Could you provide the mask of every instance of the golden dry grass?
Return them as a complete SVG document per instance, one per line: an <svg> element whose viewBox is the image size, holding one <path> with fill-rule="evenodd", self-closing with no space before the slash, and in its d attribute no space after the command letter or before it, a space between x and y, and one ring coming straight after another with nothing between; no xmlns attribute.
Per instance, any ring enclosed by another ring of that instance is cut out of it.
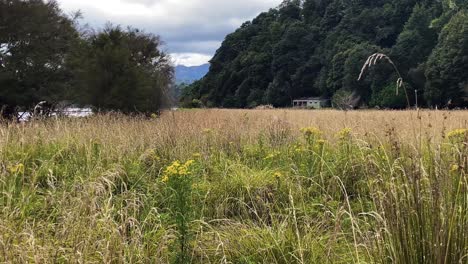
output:
<svg viewBox="0 0 468 264"><path fill-rule="evenodd" d="M184 147L187 141L196 141L209 130L222 133L224 139L247 140L256 139L258 135L278 128L291 130L292 134L299 134L299 128L312 126L320 129L331 138L338 131L346 127L351 128L358 136L383 138L390 133L407 142L417 142L421 136L439 142L447 132L455 129L468 127L468 111L351 111L347 112L330 110L315 111L297 110L201 110L166 112L158 119L148 120L127 118L123 116L102 116L79 120L71 120L64 122L53 122L23 124L0 128L0 147L10 138L26 142L37 140L46 141L69 137L73 137L88 141L93 140L115 144L119 147L126 148L130 144L131 148L159 144L172 144L176 147Z"/></svg>
<svg viewBox="0 0 468 264"><path fill-rule="evenodd" d="M467 136L450 141L445 136L451 131L468 127L468 111L387 111L225 110L214 109L166 112L158 119L133 118L117 115L106 115L80 119L48 120L0 127L0 262L62 263L165 263L178 261L177 241L184 241L190 249L182 259L197 263L311 263L327 261L336 263L381 262L409 263L421 256L438 264L448 260L464 261L460 256L468 253L468 236L459 231L468 226ZM183 162L195 158L196 169L188 182L173 182L175 187L168 188L164 172L176 159ZM186 197L177 191L181 184L189 184L181 188L188 197L183 206L194 210L189 223L177 224L177 200L171 202L173 188L178 197ZM304 136L299 129L313 126L328 141ZM350 128L353 136L343 141L336 134L344 128ZM188 228L188 235L180 239L180 226ZM443 246L433 246L435 240Z"/></svg>

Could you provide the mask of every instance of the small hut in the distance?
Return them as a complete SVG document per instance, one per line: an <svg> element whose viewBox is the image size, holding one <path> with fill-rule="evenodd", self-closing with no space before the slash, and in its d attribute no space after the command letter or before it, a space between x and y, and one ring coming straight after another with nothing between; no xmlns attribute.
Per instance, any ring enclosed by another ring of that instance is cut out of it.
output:
<svg viewBox="0 0 468 264"><path fill-rule="evenodd" d="M317 97L309 97L305 98L301 98L294 100L293 101L293 108L312 109L319 109L329 107L331 106L331 100L327 98Z"/></svg>

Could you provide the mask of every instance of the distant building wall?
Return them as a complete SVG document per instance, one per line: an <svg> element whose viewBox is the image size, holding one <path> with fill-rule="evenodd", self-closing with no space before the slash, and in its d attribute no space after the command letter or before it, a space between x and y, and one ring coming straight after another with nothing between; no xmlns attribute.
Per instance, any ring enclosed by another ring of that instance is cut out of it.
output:
<svg viewBox="0 0 468 264"><path fill-rule="evenodd" d="M305 98L301 99L298 99L293 101L293 107L296 108L302 108L319 109L324 108L329 106L330 101L329 99L317 98Z"/></svg>

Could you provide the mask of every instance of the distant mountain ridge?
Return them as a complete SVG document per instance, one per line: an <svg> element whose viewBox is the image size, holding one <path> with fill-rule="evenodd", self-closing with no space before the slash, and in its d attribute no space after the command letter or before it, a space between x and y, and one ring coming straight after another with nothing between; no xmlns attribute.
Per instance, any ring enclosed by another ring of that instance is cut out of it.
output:
<svg viewBox="0 0 468 264"><path fill-rule="evenodd" d="M179 84L183 83L190 84L202 78L208 73L210 65L208 64L202 64L204 65L196 66L188 66L180 65L175 67L175 71L176 83Z"/></svg>

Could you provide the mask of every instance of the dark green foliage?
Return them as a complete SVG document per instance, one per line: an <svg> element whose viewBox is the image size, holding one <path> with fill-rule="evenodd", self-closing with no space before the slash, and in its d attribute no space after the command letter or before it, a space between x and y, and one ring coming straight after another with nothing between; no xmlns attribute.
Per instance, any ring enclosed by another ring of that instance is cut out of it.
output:
<svg viewBox="0 0 468 264"><path fill-rule="evenodd" d="M439 42L429 58L426 67L426 75L428 80L426 84L425 97L431 104L436 105L464 106L468 105L468 14L467 10L462 10L457 13L444 28L439 38Z"/></svg>
<svg viewBox="0 0 468 264"><path fill-rule="evenodd" d="M74 20L63 14L55 1L30 0L26 1L14 0L0 0L0 107L7 105L14 107L19 106L25 108L32 107L41 100L48 100L53 101L70 88L66 81L70 75L70 70L66 64L69 52L78 39L79 35L74 26Z"/></svg>
<svg viewBox="0 0 468 264"><path fill-rule="evenodd" d="M374 107L391 108L402 109L406 107L407 105L407 101L404 92L400 92L397 96L396 93L396 87L394 83L390 83L381 90L374 94L369 105Z"/></svg>
<svg viewBox="0 0 468 264"><path fill-rule="evenodd" d="M79 69L76 73L77 86L80 90L78 103L91 105L100 110L108 111L110 110L121 111L125 113L138 112L148 113L157 111L161 106L162 100L166 94L166 89L172 81L173 71L167 55L159 50L160 41L157 36L143 33L136 29L123 30L119 27L108 26L105 30L89 37L84 48L75 62Z"/></svg>
<svg viewBox="0 0 468 264"><path fill-rule="evenodd" d="M160 51L160 37L140 32L135 29L122 30L118 27L108 27L102 32L89 35L79 32L76 21L80 16L79 12L71 18L64 14L55 1L33 0L0 0L0 114L4 117L13 117L17 110L29 111L40 101L47 101L54 103L65 101L90 105L97 109L127 112L154 112L160 108L167 89L172 82L173 72L167 55Z"/></svg>
<svg viewBox="0 0 468 264"><path fill-rule="evenodd" d="M453 34L453 39L468 40L467 35L459 28L451 33L444 27L450 21L449 26L456 22L452 20L466 10L465 1L409 0L364 0L352 1L330 0L307 0L303 1L285 0L279 7L263 13L228 36L212 60L210 70L204 79L188 88L182 100L200 99L204 104L220 107L252 107L262 104L272 104L278 107L291 106L291 101L295 98L307 96L319 96L332 97L339 90L345 90L360 98L359 104L396 108L402 107L399 96L395 95L396 87L391 90L391 85L397 85L394 70L389 65L379 64L371 69L364 80L358 82L357 78L362 66L368 57L375 52L385 53L392 58L409 86L421 92L426 89L427 105L442 104L431 99L452 90L468 89L463 80L450 80L449 71L445 77L436 77L430 68L439 67L455 67L461 72L462 57L468 53L461 46L453 41L444 41L442 36ZM411 105L415 103L414 97L410 96ZM459 62L453 62L453 56L459 58ZM411 96L415 91L407 91ZM435 48L445 44L447 47ZM458 50L458 56L452 53ZM451 63L458 63L459 67Z"/></svg>

